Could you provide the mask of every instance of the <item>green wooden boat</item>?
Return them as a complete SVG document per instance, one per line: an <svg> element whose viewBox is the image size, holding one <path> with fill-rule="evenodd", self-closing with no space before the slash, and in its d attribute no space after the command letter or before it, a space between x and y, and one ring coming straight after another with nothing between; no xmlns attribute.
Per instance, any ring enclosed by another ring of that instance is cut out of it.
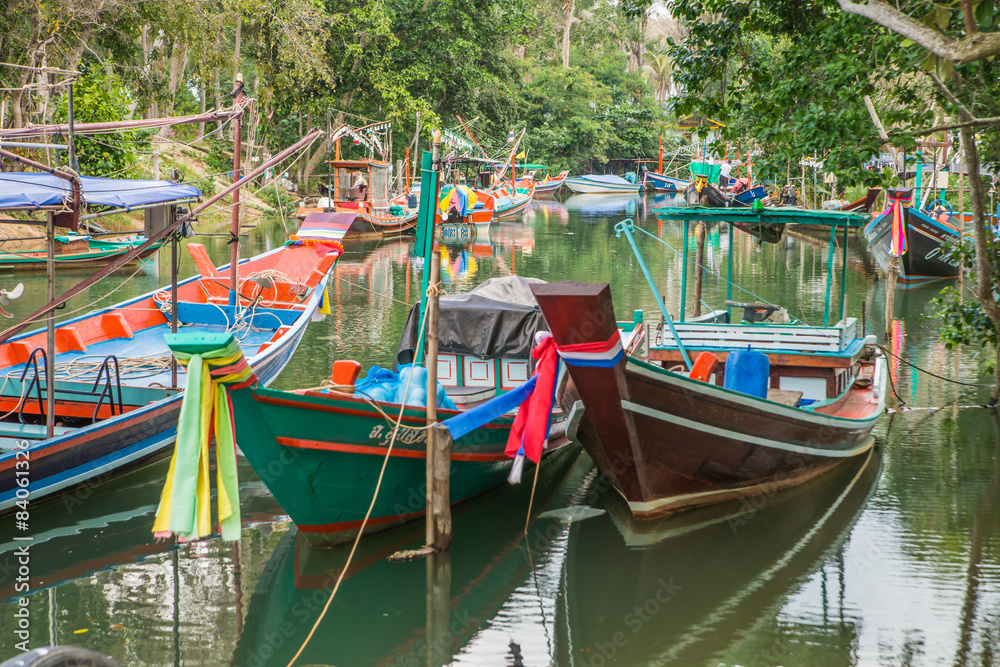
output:
<svg viewBox="0 0 1000 667"><path fill-rule="evenodd" d="M332 546L354 539L364 519L377 483L400 406L399 402L375 400L359 391L354 394L323 390L276 391L252 381L229 386L236 444L281 506L313 546ZM438 409L438 419L444 421L523 384L531 375L531 352L535 332L548 329L530 294L530 284L540 281L515 276L487 281L470 293L440 300L438 380L458 409ZM394 527L424 515L426 491L426 409L419 404L406 407L373 511L364 531L368 534ZM455 440L452 448L450 495L451 504L463 502L505 483L513 462L504 452L513 422L513 414L506 414ZM397 351L397 360L407 364L423 341L416 337L420 306L414 306ZM566 432L573 422L555 411L546 454L568 445L574 434Z"/></svg>

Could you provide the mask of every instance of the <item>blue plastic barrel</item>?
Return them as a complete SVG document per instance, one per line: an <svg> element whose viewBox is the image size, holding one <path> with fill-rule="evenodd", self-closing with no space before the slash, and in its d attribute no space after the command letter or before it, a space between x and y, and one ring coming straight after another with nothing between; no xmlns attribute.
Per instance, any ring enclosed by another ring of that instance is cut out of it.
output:
<svg viewBox="0 0 1000 667"><path fill-rule="evenodd" d="M747 350L733 351L728 355L725 366L724 387L729 389L766 399L769 381L769 360L766 354L753 351L748 346Z"/></svg>
<svg viewBox="0 0 1000 667"><path fill-rule="evenodd" d="M407 198L407 208L418 208L418 200L416 194L409 194Z"/></svg>

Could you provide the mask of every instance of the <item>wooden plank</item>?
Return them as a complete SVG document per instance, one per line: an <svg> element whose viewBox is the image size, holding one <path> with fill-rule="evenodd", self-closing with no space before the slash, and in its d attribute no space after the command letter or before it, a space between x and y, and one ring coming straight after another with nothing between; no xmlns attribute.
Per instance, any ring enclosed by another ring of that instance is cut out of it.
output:
<svg viewBox="0 0 1000 667"><path fill-rule="evenodd" d="M772 367L779 366L826 368L850 368L857 359L857 355L849 356L831 356L808 354L774 353L765 352L768 356ZM683 363L682 355L677 349L650 348L648 357L649 361L673 363ZM728 356L730 350L711 350L723 363ZM694 348L689 348L689 352L699 351Z"/></svg>
<svg viewBox="0 0 1000 667"><path fill-rule="evenodd" d="M796 407L804 392L776 389L768 389L767 394L767 400L789 406Z"/></svg>

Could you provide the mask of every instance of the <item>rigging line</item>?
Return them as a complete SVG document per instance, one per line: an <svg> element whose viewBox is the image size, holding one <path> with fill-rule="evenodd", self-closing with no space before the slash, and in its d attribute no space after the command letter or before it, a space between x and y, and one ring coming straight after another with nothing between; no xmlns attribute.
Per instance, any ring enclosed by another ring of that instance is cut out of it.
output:
<svg viewBox="0 0 1000 667"><path fill-rule="evenodd" d="M756 294L727 279L722 277L720 273L717 273L704 265L693 262L696 266L700 266L705 272L717 278L721 281L729 284L733 287L753 297L763 303L778 308L782 307L770 302ZM664 245L678 256L682 256L682 254L665 241L659 238L637 225L632 228L649 236L656 241ZM803 324L808 324L803 320L797 320Z"/></svg>
<svg viewBox="0 0 1000 667"><path fill-rule="evenodd" d="M994 384L982 383L970 383L952 379L939 375L919 366L890 351L879 343L875 345L884 353L897 359L901 362L913 368L918 371L926 374L938 379L955 384L965 386L985 388L991 388L995 386Z"/></svg>
<svg viewBox="0 0 1000 667"><path fill-rule="evenodd" d="M92 309L93 305L105 299L123 287L134 278L144 269L145 262L140 262L135 272L126 278L110 291L106 294L76 309L71 310L61 314L63 318L69 315L85 310ZM48 319L48 313L33 319L25 320L15 326L21 326L35 323L42 322Z"/></svg>
<svg viewBox="0 0 1000 667"><path fill-rule="evenodd" d="M387 294L373 290L362 285L338 276L334 278L339 281L342 281L350 285L372 293L373 294L389 299L397 303L411 307L413 305L395 298Z"/></svg>
<svg viewBox="0 0 1000 667"><path fill-rule="evenodd" d="M370 504L356 536L346 561L339 574L330 596L307 636L298 650L286 666L291 667L301 655L325 616L353 560L359 542L363 534L378 497L387 465L391 455L406 407L406 403L402 403L396 423L383 460L382 466ZM407 395L414 373L409 373L403 395ZM423 340L424 328L425 321L422 321L418 333L417 340Z"/></svg>

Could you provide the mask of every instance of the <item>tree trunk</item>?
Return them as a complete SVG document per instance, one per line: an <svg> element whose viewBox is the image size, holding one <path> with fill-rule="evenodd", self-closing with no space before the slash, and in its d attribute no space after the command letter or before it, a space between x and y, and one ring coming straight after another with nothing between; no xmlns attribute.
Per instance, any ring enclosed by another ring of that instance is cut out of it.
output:
<svg viewBox="0 0 1000 667"><path fill-rule="evenodd" d="M973 131L970 127L963 127L960 131L961 140L966 154L967 170L969 177L969 191L976 252L976 281L975 290L977 298L995 328L1000 332L1000 309L993 295L996 279L985 219L985 200L978 153ZM1000 368L997 368L997 383L991 393L990 405L996 405L1000 389ZM971 114L963 107L960 111L961 121L971 120Z"/></svg>
<svg viewBox="0 0 1000 667"><path fill-rule="evenodd" d="M573 20L573 16L575 5L575 0L564 0L562 5L565 19L565 23L563 31L562 50L562 65L565 70L569 66L570 32Z"/></svg>

